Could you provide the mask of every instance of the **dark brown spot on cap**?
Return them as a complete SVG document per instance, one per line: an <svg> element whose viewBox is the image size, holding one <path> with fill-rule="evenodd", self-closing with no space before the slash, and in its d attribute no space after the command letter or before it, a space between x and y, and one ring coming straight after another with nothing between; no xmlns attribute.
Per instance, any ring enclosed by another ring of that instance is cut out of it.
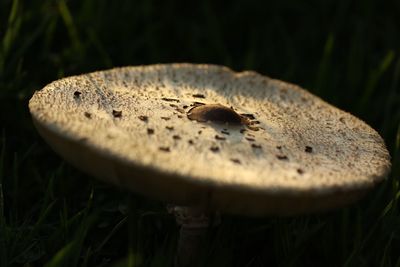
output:
<svg viewBox="0 0 400 267"><path fill-rule="evenodd" d="M245 139L251 142L254 142L256 140L253 138L249 137L245 137Z"/></svg>
<svg viewBox="0 0 400 267"><path fill-rule="evenodd" d="M202 94L193 94L192 96L196 98L204 98L206 97Z"/></svg>
<svg viewBox="0 0 400 267"><path fill-rule="evenodd" d="M119 118L122 117L122 111L113 110L112 113L115 118Z"/></svg>
<svg viewBox="0 0 400 267"><path fill-rule="evenodd" d="M142 115L138 116L139 119L145 122L149 121L148 120L148 117L144 115Z"/></svg>
<svg viewBox="0 0 400 267"><path fill-rule="evenodd" d="M169 117L162 117L160 118L167 121L167 120L171 120L170 119Z"/></svg>
<svg viewBox="0 0 400 267"><path fill-rule="evenodd" d="M170 152L170 148L168 147L159 147L159 151L160 150L164 152Z"/></svg>
<svg viewBox="0 0 400 267"><path fill-rule="evenodd" d="M179 107L175 104L170 104L168 105L174 108L178 108Z"/></svg>
<svg viewBox="0 0 400 267"><path fill-rule="evenodd" d="M190 139L189 138L188 143L191 145L195 144L194 143L194 141Z"/></svg>
<svg viewBox="0 0 400 267"><path fill-rule="evenodd" d="M310 146L306 146L305 148L305 152L310 153L314 152L313 151L313 148Z"/></svg>
<svg viewBox="0 0 400 267"><path fill-rule="evenodd" d="M298 168L297 171L297 173L301 175L304 174L304 170L300 168Z"/></svg>
<svg viewBox="0 0 400 267"><path fill-rule="evenodd" d="M196 101L192 103L191 106L194 107L205 105L206 104L202 102L198 102Z"/></svg>
<svg viewBox="0 0 400 267"><path fill-rule="evenodd" d="M242 117L231 109L222 105L218 104L209 104L207 105L203 105L195 107L189 110L187 115L189 119L194 120L201 122L206 122L208 121L224 123L241 124L242 122Z"/></svg>
<svg viewBox="0 0 400 267"><path fill-rule="evenodd" d="M150 128L148 128L147 131L148 134L150 135L154 134L154 129Z"/></svg>
<svg viewBox="0 0 400 267"><path fill-rule="evenodd" d="M179 140L182 138L178 135L173 135L173 139L175 140Z"/></svg>
<svg viewBox="0 0 400 267"><path fill-rule="evenodd" d="M280 160L288 160L288 157L285 155L277 155L276 157Z"/></svg>
<svg viewBox="0 0 400 267"><path fill-rule="evenodd" d="M219 152L220 148L219 150L219 147L215 146L211 146L213 147L210 147L210 150L215 153L215 152Z"/></svg>
<svg viewBox="0 0 400 267"><path fill-rule="evenodd" d="M177 115L178 118L183 118L183 116L181 115Z"/></svg>
<svg viewBox="0 0 400 267"><path fill-rule="evenodd" d="M246 125L249 127L247 128L253 131L257 131L261 128L260 127L250 126L252 125Z"/></svg>
<svg viewBox="0 0 400 267"><path fill-rule="evenodd" d="M348 161L347 166L351 168L354 167L354 164L350 162L349 163Z"/></svg>
<svg viewBox="0 0 400 267"><path fill-rule="evenodd" d="M261 145L257 144L253 144L255 143L251 144L251 147L256 149L260 149L263 147Z"/></svg>
<svg viewBox="0 0 400 267"><path fill-rule="evenodd" d="M281 148L282 150L282 146L276 146L276 148L280 150Z"/></svg>
<svg viewBox="0 0 400 267"><path fill-rule="evenodd" d="M231 158L230 160L235 163L237 164L241 164L241 161L239 159L235 158Z"/></svg>
<svg viewBox="0 0 400 267"><path fill-rule="evenodd" d="M168 102L175 102L179 103L181 101L179 99L169 98L164 97L162 98L161 99Z"/></svg>
<svg viewBox="0 0 400 267"><path fill-rule="evenodd" d="M172 126L166 126L165 128L168 130L172 131L173 129L174 131L174 127Z"/></svg>
<svg viewBox="0 0 400 267"><path fill-rule="evenodd" d="M74 97L77 98L79 98L82 93L79 91L75 91L74 93Z"/></svg>
<svg viewBox="0 0 400 267"><path fill-rule="evenodd" d="M227 130L223 129L225 130L221 130L221 133L226 135L230 135L230 134Z"/></svg>
<svg viewBox="0 0 400 267"><path fill-rule="evenodd" d="M92 114L88 112L84 112L84 116L89 119L93 118L92 117Z"/></svg>
<svg viewBox="0 0 400 267"><path fill-rule="evenodd" d="M226 140L226 138L222 136L216 135L215 134L215 139L218 140Z"/></svg>
<svg viewBox="0 0 400 267"><path fill-rule="evenodd" d="M199 130L198 133L199 135L202 134L202 130Z"/></svg>
<svg viewBox="0 0 400 267"><path fill-rule="evenodd" d="M251 120L254 120L255 118L256 117L252 114L251 114L241 113L243 114L239 114Z"/></svg>
<svg viewBox="0 0 400 267"><path fill-rule="evenodd" d="M188 108L188 105L183 105L184 110L185 109Z"/></svg>
<svg viewBox="0 0 400 267"><path fill-rule="evenodd" d="M175 110L180 113L184 114L185 112L185 110L181 108L177 107Z"/></svg>

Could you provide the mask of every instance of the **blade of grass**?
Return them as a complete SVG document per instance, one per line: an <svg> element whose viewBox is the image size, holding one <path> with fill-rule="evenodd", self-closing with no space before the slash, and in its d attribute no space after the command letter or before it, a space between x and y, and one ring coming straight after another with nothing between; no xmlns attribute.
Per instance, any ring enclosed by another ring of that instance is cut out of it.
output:
<svg viewBox="0 0 400 267"><path fill-rule="evenodd" d="M3 130L3 132L1 141L0 160L0 238L0 266L6 266L7 264L6 242L7 238L6 221L4 211L4 205L3 186L3 182L2 184L3 179L5 155L5 134Z"/></svg>
<svg viewBox="0 0 400 267"><path fill-rule="evenodd" d="M18 156L17 152L14 153L13 168L13 176L12 174L13 180L13 202L12 204L14 211L15 216L14 217L15 222L18 222L19 216L18 207L19 209L19 196L18 198L19 192L19 175L18 160Z"/></svg>
<svg viewBox="0 0 400 267"><path fill-rule="evenodd" d="M4 171L5 152L5 146L6 148L5 141L5 132L3 129L2 134L0 145L1 145L0 154L0 184L2 184L3 183ZM2 214L1 212L0 215Z"/></svg>
<svg viewBox="0 0 400 267"><path fill-rule="evenodd" d="M136 201L134 201L132 196L128 196L128 207L129 211L128 216L128 232L129 236L128 253L126 266L128 267L132 267L137 266L138 262L137 261L136 255L138 246L138 242L137 235L138 237L137 228L138 214L137 205Z"/></svg>
<svg viewBox="0 0 400 267"><path fill-rule="evenodd" d="M97 253L101 251L104 246L117 231L125 224L128 218L127 216L123 218L113 227L113 228L100 244L93 250L93 253Z"/></svg>
<svg viewBox="0 0 400 267"><path fill-rule="evenodd" d="M210 40L212 41L213 49L218 52L218 55L222 55L220 59L226 66L231 66L233 62L232 57L229 52L223 38L224 38L224 32L222 32L219 17L215 13L212 7L212 2L204 1L202 5L205 23L207 26L210 36Z"/></svg>
<svg viewBox="0 0 400 267"><path fill-rule="evenodd" d="M83 249L83 243L87 235L89 229L97 217L96 213L88 214L92 206L93 198L93 190L92 190L89 197L87 204L83 211L78 212L83 215L83 217L78 228L75 232L73 239L60 249L56 254L45 266L46 267L64 266L69 267L73 267L77 266Z"/></svg>
<svg viewBox="0 0 400 267"><path fill-rule="evenodd" d="M170 266L173 263L175 255L175 246L171 244L175 244L174 239L167 233L165 238L162 243L162 244L158 250L156 251L154 256L151 262L151 266L154 267ZM173 240L172 242L170 241Z"/></svg>
<svg viewBox="0 0 400 267"><path fill-rule="evenodd" d="M94 30L89 28L87 31L88 36L91 42L95 47L99 54L102 59L103 63L106 66L104 67L111 68L113 65L112 60L107 51L105 47L104 47L97 34Z"/></svg>
<svg viewBox="0 0 400 267"><path fill-rule="evenodd" d="M42 35L42 34L49 25L50 18L45 17L35 29L27 34L24 35L24 41L17 44L19 45L15 45L15 51L13 54L13 56L8 59L7 64L8 68L5 71L9 69L14 71L12 74L20 76L16 78L22 79L21 74L22 70L21 69L23 64L22 63L25 56L30 50L34 44ZM18 87L15 88L18 89Z"/></svg>
<svg viewBox="0 0 400 267"><path fill-rule="evenodd" d="M400 150L400 125L399 123L396 136L395 147L395 157L399 157L400 155L399 156Z"/></svg>
<svg viewBox="0 0 400 267"><path fill-rule="evenodd" d="M353 93L355 95L361 85L365 71L366 65L367 53L368 47L364 43L365 30L363 26L358 22L354 27L353 31L355 31L351 34L349 47L347 49L348 56L347 57L347 79L346 83L348 84L349 93Z"/></svg>
<svg viewBox="0 0 400 267"><path fill-rule="evenodd" d="M292 76L295 70L296 62L297 58L295 42L293 42L293 39L291 35L288 30L287 26L285 25L284 21L281 15L277 14L275 15L274 16L274 28L276 27L280 36L281 36L282 40L284 40L284 44L286 49L288 58L287 67L285 68L285 72L283 76L285 79L290 80L292 79ZM256 46L254 46L254 53L257 51ZM257 62L256 58L255 54L254 57L255 62ZM257 31L255 34L258 35Z"/></svg>
<svg viewBox="0 0 400 267"><path fill-rule="evenodd" d="M36 240L30 243L21 251L10 260L10 264L16 264L17 259L21 257L21 256L25 254L30 250L37 245L38 241Z"/></svg>
<svg viewBox="0 0 400 267"><path fill-rule="evenodd" d="M7 262L6 243L7 236L6 225L4 214L4 203L3 190L2 183L0 183L0 237L1 235L0 242L0 265L2 266L6 266Z"/></svg>
<svg viewBox="0 0 400 267"><path fill-rule="evenodd" d="M395 265L393 266L397 267L400 267L400 255L397 260Z"/></svg>
<svg viewBox="0 0 400 267"><path fill-rule="evenodd" d="M57 267L66 266L65 262L67 261L69 256L72 252L74 249L74 247L75 245L73 241L66 245L60 250L56 253L56 255L43 267Z"/></svg>
<svg viewBox="0 0 400 267"><path fill-rule="evenodd" d="M66 27L73 46L75 50L81 54L83 54L83 47L79 37L78 31L75 25L73 18L69 9L65 1L63 0L59 0L58 3L58 9L65 25Z"/></svg>
<svg viewBox="0 0 400 267"><path fill-rule="evenodd" d="M28 253L32 248L33 250L37 243L37 236L39 232L43 227L47 218L52 210L56 203L56 200L50 203L49 204L50 196L49 198L50 191L50 187L51 189L53 183L54 175L50 178L48 187L45 194L41 209L35 224L31 228L30 223L31 219L24 219L24 223L18 227L22 228L26 228L31 229L27 232L23 231L23 236L19 237L15 236L12 240L16 241L12 244L19 243L19 246L14 245L12 250L9 251L16 251L13 257L10 261L11 264L15 263L22 257ZM28 223L30 225L23 225Z"/></svg>
<svg viewBox="0 0 400 267"><path fill-rule="evenodd" d="M384 267L385 266L389 266L388 263L389 259L388 252L392 243L393 237L393 232L390 236L388 241L384 248L382 258L380 264L380 266Z"/></svg>
<svg viewBox="0 0 400 267"><path fill-rule="evenodd" d="M82 262L81 267L87 267L89 263L89 259L92 254L92 250L90 246L87 250L83 259L83 264Z"/></svg>
<svg viewBox="0 0 400 267"><path fill-rule="evenodd" d="M37 235L44 223L46 219L55 205L57 201L53 201L50 205L46 205L46 207L42 209L38 219L35 224L29 232L20 237L22 241L19 241L20 245L23 249L18 250L21 251L13 257L10 261L11 264L16 262L18 258L25 254L36 245L37 241L36 235ZM27 226L22 225L21 228L30 228L29 225ZM25 220L25 223L28 223L29 220ZM15 240L18 238L16 237L13 239ZM34 242L31 241L34 240Z"/></svg>
<svg viewBox="0 0 400 267"><path fill-rule="evenodd" d="M84 218L77 232L74 240L76 245L75 246L73 251L71 263L72 264L67 266L77 266L83 247L83 242L91 225L94 221L97 215L93 214L89 215L89 211L90 211L92 207L94 191L93 188L92 188L86 207L84 211Z"/></svg>
<svg viewBox="0 0 400 267"><path fill-rule="evenodd" d="M382 221L393 207L394 206L394 202L399 200L400 196L400 191L397 192L397 193L391 201L386 205L381 214L377 219L375 223L371 228L370 230L354 249L347 259L344 265L343 264L344 267L351 266L353 258L363 249L365 245L371 238L378 228Z"/></svg>
<svg viewBox="0 0 400 267"><path fill-rule="evenodd" d="M42 209L41 214L40 212L39 217L32 229L27 237L27 240L33 239L35 235L39 232L40 228L43 224L50 213L53 209L57 201L54 201L48 205L47 206L46 208Z"/></svg>
<svg viewBox="0 0 400 267"><path fill-rule="evenodd" d="M394 124L393 123L393 111L396 110L395 105L396 105L396 101L398 101L398 97L396 97L399 87L398 89L400 78L400 57L398 57L398 58L393 71L393 76L390 88L390 92L388 93L387 100L385 104L385 111L381 127L383 135L385 135ZM400 113L400 110L397 109L399 113Z"/></svg>
<svg viewBox="0 0 400 267"><path fill-rule="evenodd" d="M397 130L397 132L395 140L395 146L393 155L392 170L392 177L394 177L392 180L392 186L393 200L392 209L395 213L398 209L398 203L399 199L398 195L400 194L400 183L399 179L395 179L395 177L399 178L400 174L400 125L399 123Z"/></svg>
<svg viewBox="0 0 400 267"><path fill-rule="evenodd" d="M326 86L326 83L329 79L329 70L331 63L331 59L333 52L334 44L335 40L334 35L333 33L330 33L325 43L323 54L323 55L321 59L318 70L319 70L317 75L316 76L316 82L315 80L314 90L316 94L319 94L324 91L324 87Z"/></svg>
<svg viewBox="0 0 400 267"><path fill-rule="evenodd" d="M37 145L37 143L33 143L35 144L30 145L27 149L22 155L20 158L19 163L19 167L23 167L21 166L24 161L29 157L36 147Z"/></svg>
<svg viewBox="0 0 400 267"><path fill-rule="evenodd" d="M250 36L247 41L247 47L244 59L244 62L243 67L246 69L254 69L256 68L255 64L256 60L255 50L257 43L257 33L253 30L251 30L249 36L250 34Z"/></svg>
<svg viewBox="0 0 400 267"><path fill-rule="evenodd" d="M22 16L20 16L21 8L21 6L19 0L13 0L13 2L8 20L7 30L6 31L3 37L2 42L2 48L0 54L0 73L3 73L6 59L11 48L19 32L22 20Z"/></svg>
<svg viewBox="0 0 400 267"><path fill-rule="evenodd" d="M386 72L392 63L395 57L395 53L393 50L389 50L386 54L384 58L382 60L378 68L372 71L371 72L365 86L365 89L363 94L361 97L358 107L359 111L360 111L366 107L372 96L382 75Z"/></svg>
<svg viewBox="0 0 400 267"><path fill-rule="evenodd" d="M348 209L344 209L341 213L341 253L342 259L344 259L346 254L348 243L348 238L349 220L349 211Z"/></svg>

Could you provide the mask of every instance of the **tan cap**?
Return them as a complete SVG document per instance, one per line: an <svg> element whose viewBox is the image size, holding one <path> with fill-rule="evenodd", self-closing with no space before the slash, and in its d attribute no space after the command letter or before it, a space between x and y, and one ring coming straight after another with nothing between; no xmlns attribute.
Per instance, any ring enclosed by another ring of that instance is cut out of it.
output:
<svg viewBox="0 0 400 267"><path fill-rule="evenodd" d="M61 79L50 84L34 94L29 104L34 123L42 136L57 152L79 169L129 190L181 205L192 205L234 213L252 215L274 214L285 215L322 210L350 203L358 199L369 189L384 179L390 168L390 157L381 137L367 124L353 116L332 106L295 85L272 79L250 71L236 73L225 67L210 65L178 64L156 65L120 68Z"/></svg>

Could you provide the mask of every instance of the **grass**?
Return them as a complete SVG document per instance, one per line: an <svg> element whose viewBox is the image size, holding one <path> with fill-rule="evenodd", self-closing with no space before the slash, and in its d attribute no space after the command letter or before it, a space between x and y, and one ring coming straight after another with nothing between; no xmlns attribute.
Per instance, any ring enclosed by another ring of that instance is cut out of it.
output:
<svg viewBox="0 0 400 267"><path fill-rule="evenodd" d="M360 117L378 131L385 140L392 157L392 171L387 180L356 205L326 213L288 218L248 218L237 216L225 216L223 225L209 232L209 246L204 250L203 266L381 266L400 267L400 184L400 38L398 33L400 8L399 2L370 0L360 1L298 1L294 0L267 2L233 0L228 3L213 1L118 1L88 0L75 1L57 0L5 0L0 2L0 255L0 266L170 266L173 261L177 231L174 220L166 212L161 203L128 193L94 180L66 164L50 150L33 128L27 107L31 94L56 78L117 66L173 62L194 62L222 64L237 70L252 69L267 75L299 84L331 103Z"/></svg>

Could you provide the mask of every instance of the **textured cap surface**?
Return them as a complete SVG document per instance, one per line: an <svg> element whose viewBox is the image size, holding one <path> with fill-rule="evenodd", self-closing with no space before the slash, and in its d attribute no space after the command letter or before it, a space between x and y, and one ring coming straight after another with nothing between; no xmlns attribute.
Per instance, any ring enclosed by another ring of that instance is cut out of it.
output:
<svg viewBox="0 0 400 267"><path fill-rule="evenodd" d="M236 213L253 214L291 214L325 209L349 203L359 198L365 191L384 178L390 168L390 158L383 141L376 131L357 118L332 106L295 85L272 79L253 72L235 73L227 68L213 65L168 64L120 68L61 79L48 85L33 96L29 105L34 122L40 133L54 149L75 166L97 177L112 182L128 189L167 201ZM190 118L190 111L204 104L216 104L227 107L246 120L249 124L200 121Z"/></svg>

